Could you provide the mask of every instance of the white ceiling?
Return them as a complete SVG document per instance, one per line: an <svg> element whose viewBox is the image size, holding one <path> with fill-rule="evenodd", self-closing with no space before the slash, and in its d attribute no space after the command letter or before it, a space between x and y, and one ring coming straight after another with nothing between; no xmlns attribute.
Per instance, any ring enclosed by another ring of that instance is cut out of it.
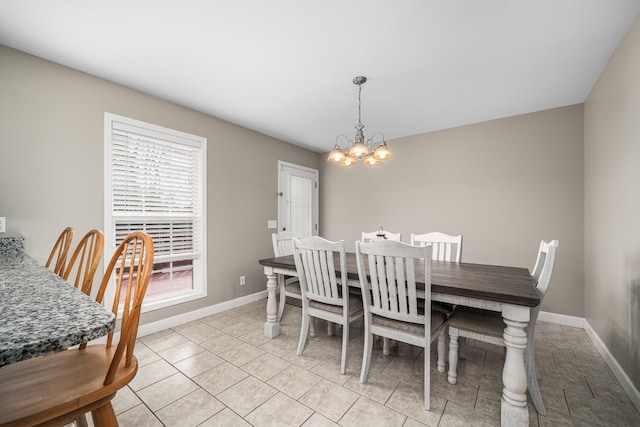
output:
<svg viewBox="0 0 640 427"><path fill-rule="evenodd" d="M364 75L369 79L362 87L362 121L366 138L380 130L387 140L462 125L583 102L640 9L640 0L327 0L314 2L297 0L130 0L92 1L83 0L0 0L0 43L147 93L318 152L330 151L339 133L353 138L358 117L357 86L352 83L353 76Z"/></svg>

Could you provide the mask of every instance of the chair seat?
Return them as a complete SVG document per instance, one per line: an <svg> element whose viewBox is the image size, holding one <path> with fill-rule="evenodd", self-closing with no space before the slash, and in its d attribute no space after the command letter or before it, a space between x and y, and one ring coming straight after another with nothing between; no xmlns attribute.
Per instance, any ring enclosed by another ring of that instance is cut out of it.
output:
<svg viewBox="0 0 640 427"><path fill-rule="evenodd" d="M285 293L287 296L291 296L301 298L301 292L300 285L299 281L295 280L296 281L287 282L285 286Z"/></svg>
<svg viewBox="0 0 640 427"><path fill-rule="evenodd" d="M81 410L89 402L94 402L100 399L109 398L133 379L137 371L137 361L134 356L130 367L124 368L124 360L113 382L107 386L103 385L107 371L116 350L115 346L108 348L101 345L89 346L83 350L73 350L63 351L5 366L0 369L0 384L2 384L2 399L0 399L0 425L21 421L18 425L34 425L62 416L61 421L83 414L87 409Z"/></svg>
<svg viewBox="0 0 640 427"><path fill-rule="evenodd" d="M425 329L424 324L414 324L403 321L400 321L372 314L372 318L371 321L372 325L382 326L383 327L406 332L417 335L424 336L425 334ZM431 314L431 334L433 334L445 323L447 319L445 314L439 311L433 310Z"/></svg>
<svg viewBox="0 0 640 427"><path fill-rule="evenodd" d="M457 306L455 310L448 319L448 323L449 327L463 330L478 334L502 338L506 325L503 321L502 314L499 312L467 307Z"/></svg>
<svg viewBox="0 0 640 427"><path fill-rule="evenodd" d="M432 310L440 311L441 312L448 316L453 312L456 306L453 304L443 302L435 301L431 301L431 306ZM419 307L424 311L424 300L419 298L418 303Z"/></svg>
<svg viewBox="0 0 640 427"><path fill-rule="evenodd" d="M454 312L454 308L455 310L455 305L447 303L436 301L432 301L432 310L436 310L442 312L447 316Z"/></svg>
<svg viewBox="0 0 640 427"><path fill-rule="evenodd" d="M349 311L348 315L352 316L364 311L363 306L362 298L356 295L355 296L350 294L349 297ZM309 306L315 308L334 313L342 315L343 311L343 307L319 302L318 301L310 300L309 302Z"/></svg>

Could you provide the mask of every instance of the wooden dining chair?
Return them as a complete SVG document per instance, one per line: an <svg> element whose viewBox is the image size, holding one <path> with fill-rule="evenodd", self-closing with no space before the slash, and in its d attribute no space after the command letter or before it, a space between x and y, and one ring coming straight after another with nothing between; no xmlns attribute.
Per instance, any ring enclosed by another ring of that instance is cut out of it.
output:
<svg viewBox="0 0 640 427"><path fill-rule="evenodd" d="M363 317L362 299L349 293L346 269L346 254L344 241L332 242L317 236L312 236L302 239L294 239L294 259L302 293L302 322L297 354L302 356L305 346L311 318L319 318L342 326L342 347L340 373L345 375L348 343L349 337L349 325ZM338 254L338 265L335 264L334 254Z"/></svg>
<svg viewBox="0 0 640 427"><path fill-rule="evenodd" d="M457 381L458 345L458 337L464 337L505 347L503 335L506 327L500 312L458 306L448 320L450 340L449 347L449 365L448 382L454 385ZM532 275L540 301L539 305L530 309L530 319L527 329L527 345L524 357L527 376L528 389L537 412L545 416L546 413L538 385L534 353L534 335L536 323L541 305L549 285L553 270L556 252L558 245L558 239L550 242L541 241Z"/></svg>
<svg viewBox="0 0 640 427"><path fill-rule="evenodd" d="M96 298L97 303L102 303L107 287L114 275L115 295L112 308L115 318L120 309L122 313L118 345L113 345L114 332L110 332L104 345L81 346L77 349L53 353L2 367L0 373L0 425L30 426L35 425L65 425L91 411L95 426L118 426L111 402L117 391L128 384L134 377L137 371L137 361L133 353L137 335L141 306L153 268L154 250L152 239L144 232L133 232L122 241L115 251L107 267Z"/></svg>
<svg viewBox="0 0 640 427"><path fill-rule="evenodd" d="M45 265L47 268L51 268L55 274L61 275L65 268L67 256L73 237L73 227L66 227L59 236L53 247L49 257Z"/></svg>
<svg viewBox="0 0 640 427"><path fill-rule="evenodd" d="M104 235L100 230L94 229L87 232L76 247L61 276L65 280L69 281L71 278L71 283L85 294L90 295L92 287L94 275L101 260L104 246Z"/></svg>
<svg viewBox="0 0 640 427"><path fill-rule="evenodd" d="M296 299L301 301L302 299L299 281L297 277L285 277L281 275L278 275L278 282L280 293L280 297L277 320L280 322L284 311L286 299L287 297ZM278 233L272 233L272 239L274 255L276 257L291 255L294 253L293 241L294 235L288 232L282 232Z"/></svg>
<svg viewBox="0 0 640 427"><path fill-rule="evenodd" d="M439 311L431 310L431 246L418 247L388 240L369 243L356 242L356 260L364 307L365 340L360 382L364 384L367 380L373 346L374 335L407 343L424 349L424 408L430 411L430 344L438 337L438 359L444 364L446 315ZM416 284L416 265L424 264L424 304L419 304L418 291ZM443 364L441 371L445 372Z"/></svg>
<svg viewBox="0 0 640 427"><path fill-rule="evenodd" d="M459 262L461 261L462 246L462 235L450 235L439 232L429 232L431 233L419 234L411 233L411 245L422 246L430 243L432 247L432 260L442 261Z"/></svg>

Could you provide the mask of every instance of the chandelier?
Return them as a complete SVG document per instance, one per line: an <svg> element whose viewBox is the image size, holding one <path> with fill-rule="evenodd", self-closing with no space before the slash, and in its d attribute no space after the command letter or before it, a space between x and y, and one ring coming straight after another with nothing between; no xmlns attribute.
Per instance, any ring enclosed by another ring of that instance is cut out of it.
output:
<svg viewBox="0 0 640 427"><path fill-rule="evenodd" d="M361 122L361 91L362 85L368 80L363 76L358 76L353 78L353 83L358 85L358 124L354 127L357 129L354 142L344 135L338 135L336 138L336 144L328 156L327 161L338 163L344 167L350 167L355 165L357 161L363 159L366 166L377 166L381 165L383 160L387 160L392 158L392 153L385 142L384 135L380 132L375 132L370 139L365 142L363 131L364 126ZM337 142L341 137L346 139L349 145L347 149L343 150ZM383 139L376 147L373 139L376 135L380 135Z"/></svg>

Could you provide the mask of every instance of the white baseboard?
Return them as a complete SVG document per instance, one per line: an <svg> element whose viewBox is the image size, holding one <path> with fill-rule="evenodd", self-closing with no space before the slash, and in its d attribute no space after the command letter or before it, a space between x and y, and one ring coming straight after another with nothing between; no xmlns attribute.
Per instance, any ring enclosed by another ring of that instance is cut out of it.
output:
<svg viewBox="0 0 640 427"><path fill-rule="evenodd" d="M585 318L580 317L572 316L554 313L548 312L540 311L538 316L538 320L557 324L579 328L584 329Z"/></svg>
<svg viewBox="0 0 640 427"><path fill-rule="evenodd" d="M236 308L267 297L267 291L265 290L256 293L196 310L161 320L145 324L140 324L137 336L140 337L144 336L196 320L231 309ZM265 313L265 322L266 320L266 311Z"/></svg>

